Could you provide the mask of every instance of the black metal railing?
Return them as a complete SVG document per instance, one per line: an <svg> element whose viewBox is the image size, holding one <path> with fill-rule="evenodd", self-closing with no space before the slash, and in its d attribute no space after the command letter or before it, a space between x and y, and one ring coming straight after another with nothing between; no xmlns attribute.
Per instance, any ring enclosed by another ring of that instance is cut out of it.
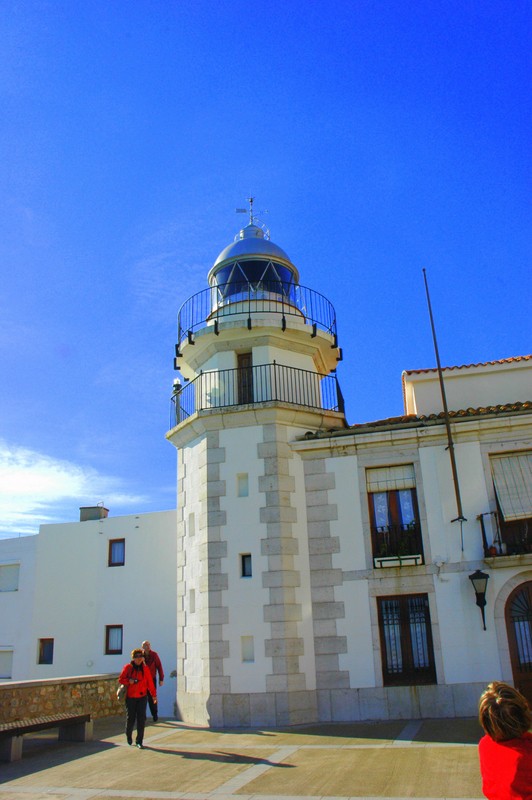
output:
<svg viewBox="0 0 532 800"><path fill-rule="evenodd" d="M481 513L477 518L480 523L484 553L486 557L519 555L532 553L532 518L506 521L499 511ZM492 518L491 526L486 525L486 518ZM489 537L490 526L493 536ZM488 539L491 538L491 545Z"/></svg>
<svg viewBox="0 0 532 800"><path fill-rule="evenodd" d="M254 284L248 282L220 284L205 289L187 299L178 312L178 344L188 337L190 339L195 330L211 323L215 326L215 333L219 321L235 314L246 314L250 320L254 314L269 313L281 315L282 325L288 316L298 317L315 330L319 329L332 335L336 341L337 334L335 310L331 303L321 294L304 286L278 281L260 281Z"/></svg>
<svg viewBox="0 0 532 800"><path fill-rule="evenodd" d="M372 527L371 531L374 561L376 566L385 566L388 559L396 559L405 564L423 563L423 548L421 528L419 522L414 522L407 525L396 525Z"/></svg>
<svg viewBox="0 0 532 800"><path fill-rule="evenodd" d="M344 406L336 375L323 375L310 371L281 365L273 363L242 368L202 372L192 381L184 386L171 397L171 427L185 420L193 414L203 410L225 408L248 404L258 404L273 401L344 413Z"/></svg>

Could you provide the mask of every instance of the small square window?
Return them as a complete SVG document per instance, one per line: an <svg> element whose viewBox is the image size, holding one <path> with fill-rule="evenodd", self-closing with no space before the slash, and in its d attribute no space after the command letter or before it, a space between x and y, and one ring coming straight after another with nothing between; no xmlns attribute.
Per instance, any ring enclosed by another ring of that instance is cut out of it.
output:
<svg viewBox="0 0 532 800"><path fill-rule="evenodd" d="M40 638L39 641L38 660L38 664L45 665L49 665L53 664L54 640L53 638Z"/></svg>
<svg viewBox="0 0 532 800"><path fill-rule="evenodd" d="M252 558L251 554L241 554L241 577L252 577Z"/></svg>
<svg viewBox="0 0 532 800"><path fill-rule="evenodd" d="M12 670L13 654L13 650L9 649L0 650L0 679L4 680L12 678Z"/></svg>
<svg viewBox="0 0 532 800"><path fill-rule="evenodd" d="M116 654L122 654L123 644L123 625L106 625L105 648L105 654L113 655Z"/></svg>
<svg viewBox="0 0 532 800"><path fill-rule="evenodd" d="M125 563L125 538L120 539L114 539L109 541L108 566L123 566Z"/></svg>
<svg viewBox="0 0 532 800"><path fill-rule="evenodd" d="M249 496L249 478L247 473L242 473L237 475L237 497L245 497Z"/></svg>
<svg viewBox="0 0 532 800"><path fill-rule="evenodd" d="M255 661L254 654L254 636L241 636L241 654L242 662L247 663L251 663Z"/></svg>
<svg viewBox="0 0 532 800"><path fill-rule="evenodd" d="M0 592L10 592L18 590L19 582L19 576L20 564L2 564L0 567Z"/></svg>

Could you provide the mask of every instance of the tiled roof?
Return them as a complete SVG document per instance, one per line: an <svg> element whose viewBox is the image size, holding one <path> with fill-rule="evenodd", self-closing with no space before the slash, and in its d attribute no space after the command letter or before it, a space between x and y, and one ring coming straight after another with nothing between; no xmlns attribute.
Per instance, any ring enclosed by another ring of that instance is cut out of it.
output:
<svg viewBox="0 0 532 800"><path fill-rule="evenodd" d="M337 436L344 436L358 433L371 432L377 429L420 427L437 424L444 421L445 415L443 411L437 414L421 415L417 416L413 414L393 417L369 422L353 424L345 428L326 431L309 432L305 435L304 439L319 439ZM457 422L477 417L492 417L500 415L509 415L532 411L532 401L527 401L483 407L449 411L449 417L452 421Z"/></svg>
<svg viewBox="0 0 532 800"><path fill-rule="evenodd" d="M442 367L442 370L449 370L447 371L467 369L475 367L488 366L522 361L526 361L532 359L532 354L530 355L526 355L485 362L480 362L471 364L450 366ZM420 374L437 372L437 368L430 368L428 369L404 370L403 375Z"/></svg>

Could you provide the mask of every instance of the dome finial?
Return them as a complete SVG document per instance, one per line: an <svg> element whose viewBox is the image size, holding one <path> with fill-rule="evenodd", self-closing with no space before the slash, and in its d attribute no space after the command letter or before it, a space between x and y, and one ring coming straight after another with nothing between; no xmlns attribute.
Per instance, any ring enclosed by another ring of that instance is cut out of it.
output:
<svg viewBox="0 0 532 800"><path fill-rule="evenodd" d="M249 214L249 226L257 226L263 230L266 238L269 239L270 236L269 231L263 223L261 223L258 217L253 210L253 205L255 197L250 195L250 196L246 198L249 205L249 209L243 208L236 208L236 213L240 213ZM260 212L262 214L267 214L269 210L265 209Z"/></svg>
<svg viewBox="0 0 532 800"><path fill-rule="evenodd" d="M249 210L245 208L237 208L235 213L249 213L249 225L253 225L255 220L253 212L253 205L255 198L251 195L246 199L249 204Z"/></svg>

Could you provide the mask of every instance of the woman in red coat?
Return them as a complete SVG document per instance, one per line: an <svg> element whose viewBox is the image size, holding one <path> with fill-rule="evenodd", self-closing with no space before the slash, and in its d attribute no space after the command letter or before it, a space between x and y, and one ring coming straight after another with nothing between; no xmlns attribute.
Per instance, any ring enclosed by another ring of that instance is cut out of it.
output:
<svg viewBox="0 0 532 800"><path fill-rule="evenodd" d="M479 705L479 720L486 734L479 743L480 767L483 793L490 800L532 800L532 734L530 730L532 723L532 713L525 697L517 690L503 682L491 682L481 697Z"/></svg>
<svg viewBox="0 0 532 800"><path fill-rule="evenodd" d="M119 683L127 686L126 703L126 735L128 744L133 745L132 736L136 721L136 745L139 749L143 749L143 740L146 717L146 711L148 692L152 695L153 701L157 702L155 686L149 669L144 663L144 655L142 649L136 649L131 652L131 662L124 666L119 677Z"/></svg>

